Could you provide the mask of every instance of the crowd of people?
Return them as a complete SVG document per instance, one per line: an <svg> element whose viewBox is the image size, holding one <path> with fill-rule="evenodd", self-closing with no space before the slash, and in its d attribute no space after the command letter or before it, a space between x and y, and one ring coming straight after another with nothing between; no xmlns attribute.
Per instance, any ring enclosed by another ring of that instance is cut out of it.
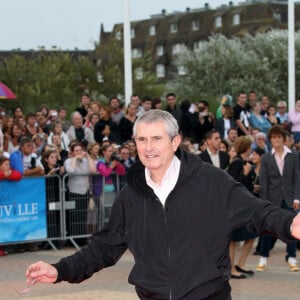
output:
<svg viewBox="0 0 300 300"><path fill-rule="evenodd" d="M54 109L43 105L34 112L24 113L21 107L15 107L11 113L1 109L0 119L0 160L10 164L10 173L0 165L0 179L18 180L23 176L38 176L60 174L100 174L105 177L104 193L115 192L115 187L111 175L112 171L123 177L135 162L139 160L133 133L133 127L137 118L149 110L162 109L170 113L178 123L182 140L180 147L185 151L200 157L204 161L224 170L256 196L271 201L278 206L288 210L298 211L300 197L298 172L299 162L298 150L300 145L300 99L296 100L295 109L287 113L287 103L283 100L275 104L266 96L262 96L260 101L255 91L246 92L242 91L237 95L236 101L229 95L224 95L216 112L212 112L207 101L192 102L186 99L178 102L174 93L167 93L164 107L160 98L143 97L142 101L138 95L132 95L130 103L125 108L117 97L111 97L107 106L97 101L92 101L88 94L82 94L79 106L74 112L70 112L70 122L67 118L68 113L66 108ZM256 235L248 228L243 227L233 231L230 245L231 271L231 278L242 279L255 273L246 268L247 257L252 249ZM70 198L74 197L78 207L88 206L90 195L88 177L71 177L68 184ZM272 236L267 233L260 236L256 252L260 257L256 271L265 271L272 246ZM296 242L292 244L288 243L286 260L291 271L299 271L296 256ZM239 259L235 263L235 249L240 241L244 241ZM89 233L95 232L95 221L92 221ZM0 247L0 256L7 254ZM87 221L96 217L86 215ZM273 195L274 190L278 191Z"/></svg>

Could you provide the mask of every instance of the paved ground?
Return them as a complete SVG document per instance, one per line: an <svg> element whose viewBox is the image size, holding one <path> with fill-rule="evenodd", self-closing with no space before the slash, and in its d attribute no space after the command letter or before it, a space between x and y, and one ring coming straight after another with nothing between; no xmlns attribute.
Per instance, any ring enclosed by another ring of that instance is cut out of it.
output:
<svg viewBox="0 0 300 300"><path fill-rule="evenodd" d="M4 300L8 299L13 300L22 298L33 300L50 300L54 299L58 300L62 299L67 300L132 300L137 299L133 287L127 283L127 277L133 263L132 257L129 252L125 253L118 265L114 267L100 272L96 274L90 279L80 284L75 284L61 283L56 285L50 284L39 284L33 287L26 295L21 296L15 291L24 288L25 284L25 277L24 272L27 265L38 260L44 260L50 262L56 262L59 258L74 252L75 248L66 248L58 251L49 250L36 252L28 252L20 254L11 254L5 257L0 257L0 300ZM262 273L255 273L254 277L241 280L231 280L232 289L233 291L232 295L234 300L254 300L258 299L271 300L287 300L300 299L300 272L294 273L290 273L284 260L285 247L280 241L276 246L269 261L269 265L268 270ZM249 267L254 269L257 262L257 256L249 256Z"/></svg>

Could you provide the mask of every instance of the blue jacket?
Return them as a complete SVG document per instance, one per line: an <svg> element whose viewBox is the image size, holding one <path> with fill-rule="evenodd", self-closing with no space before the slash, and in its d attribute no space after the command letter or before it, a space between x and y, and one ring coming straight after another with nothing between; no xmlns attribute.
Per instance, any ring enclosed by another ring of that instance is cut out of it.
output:
<svg viewBox="0 0 300 300"><path fill-rule="evenodd" d="M11 168L18 171L23 175L24 173L23 159L23 155L21 151L19 150L18 150L14 152L10 155L10 162Z"/></svg>

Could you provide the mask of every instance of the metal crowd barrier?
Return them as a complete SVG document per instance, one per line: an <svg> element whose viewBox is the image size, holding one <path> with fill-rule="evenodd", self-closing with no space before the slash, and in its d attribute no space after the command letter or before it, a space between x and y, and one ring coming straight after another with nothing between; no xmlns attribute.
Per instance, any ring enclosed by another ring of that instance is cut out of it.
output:
<svg viewBox="0 0 300 300"><path fill-rule="evenodd" d="M87 239L95 232L101 229L107 223L109 216L116 194L124 183L125 176L120 180L119 176L115 174L111 175L115 189L114 191L108 193L104 192L105 178L99 174L82 174L78 175L66 174L61 177L59 175L45 176L46 186L46 203L47 209L46 213L47 219L47 237L44 241L49 243L53 250L57 250L57 243L62 243L68 240L78 249L87 242ZM75 183L75 192L72 188L72 183ZM78 188L83 190L78 194ZM83 193L85 187L87 188L85 193Z"/></svg>

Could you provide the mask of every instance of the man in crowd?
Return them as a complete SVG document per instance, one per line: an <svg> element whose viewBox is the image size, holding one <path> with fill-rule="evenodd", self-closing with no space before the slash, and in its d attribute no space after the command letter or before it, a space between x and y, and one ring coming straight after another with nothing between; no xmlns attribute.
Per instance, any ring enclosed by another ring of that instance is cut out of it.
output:
<svg viewBox="0 0 300 300"><path fill-rule="evenodd" d="M250 117L249 106L247 103L247 94L242 91L238 93L237 104L233 107L234 115L234 119L238 127L238 134L239 136L244 135L250 135L250 124L249 119Z"/></svg>
<svg viewBox="0 0 300 300"><path fill-rule="evenodd" d="M71 120L72 124L66 133L70 141L74 140L78 140L85 147L90 144L95 142L94 138L94 134L92 130L90 128L83 126L83 118L81 114L77 111L76 111L71 114Z"/></svg>
<svg viewBox="0 0 300 300"><path fill-rule="evenodd" d="M62 128L64 132L68 132L67 131L71 125L71 123L68 119L67 121L67 109L63 107L61 107L58 111L58 118L57 120L62 123Z"/></svg>
<svg viewBox="0 0 300 300"><path fill-rule="evenodd" d="M216 131L214 130L210 130L212 131L208 131L205 135L205 141L207 146L205 151L204 151L200 154L200 158L204 161L214 165L215 166L222 169L226 169L229 163L229 157L228 153L223 151L219 151L221 142L220 134Z"/></svg>
<svg viewBox="0 0 300 300"><path fill-rule="evenodd" d="M73 283L78 283L88 278L101 269L114 265L126 250L130 250L134 257L135 265L129 277L129 282L135 285L136 291L140 299L202 299L227 300L231 299L231 289L229 283L231 269L228 251L228 246L231 232L236 228L247 225L257 231L267 230L276 233L280 238L288 240L300 237L300 216L274 206L269 201L260 201L223 171L204 162L192 154L182 152L179 148L181 140L176 119L167 112L159 110L151 110L140 117L135 123L133 133L137 146L140 161L131 167L128 174L128 182L115 200L107 226L92 236L89 244L71 256L63 258L57 263L51 265L44 262L38 262L29 266L26 271L28 283L67 281Z"/></svg>
<svg viewBox="0 0 300 300"><path fill-rule="evenodd" d="M83 123L85 123L87 115L88 115L88 111L90 103L90 97L88 93L84 93L81 95L81 99L80 106L76 108L76 111L80 113L83 119Z"/></svg>
<svg viewBox="0 0 300 300"><path fill-rule="evenodd" d="M232 145L234 143L238 136L238 132L236 128L232 128L228 129L228 130L226 142L230 145Z"/></svg>
<svg viewBox="0 0 300 300"><path fill-rule="evenodd" d="M145 96L142 101L142 105L144 112L145 112L149 111L152 107L152 101L151 97L147 96Z"/></svg>
<svg viewBox="0 0 300 300"><path fill-rule="evenodd" d="M299 157L297 153L293 153L286 145L285 147L286 134L281 125L275 125L269 129L268 137L272 146L271 152L269 152L262 157L259 178L261 188L260 189L260 197L264 200L269 200L276 206L280 207L288 211L296 211L299 209L300 193L300 183ZM269 233L261 235L260 258L256 271L264 271L266 268L270 250L272 246L272 235ZM299 271L299 269L296 258L297 241L289 241L287 244L287 251L286 260L291 271Z"/></svg>
<svg viewBox="0 0 300 300"><path fill-rule="evenodd" d="M254 91L250 91L248 97L250 108L251 112L256 105L257 103L257 93Z"/></svg>
<svg viewBox="0 0 300 300"><path fill-rule="evenodd" d="M135 94L131 96L131 103L135 105L136 105L137 109L138 107L137 117L144 113L144 110L142 106L141 105L141 101L139 96Z"/></svg>
<svg viewBox="0 0 300 300"><path fill-rule="evenodd" d="M124 115L124 110L121 109L121 104L120 100L116 97L112 97L109 102L112 114L111 115L112 123L110 127L111 127L111 135L112 135L114 140L117 144L121 144L122 142L121 134L120 130L119 125L121 119Z"/></svg>
<svg viewBox="0 0 300 300"><path fill-rule="evenodd" d="M121 105L120 100L116 97L111 97L109 101L109 103L112 113L111 117L113 122L115 122L118 126L119 124L121 119L124 115L124 111L121 109Z"/></svg>
<svg viewBox="0 0 300 300"><path fill-rule="evenodd" d="M34 147L34 145L31 139L27 137L23 137L20 142L20 149L14 152L10 155L10 162L11 168L16 170L20 172L23 176L40 176L44 175L44 169L40 161L37 157L35 153L33 153Z"/></svg>
<svg viewBox="0 0 300 300"><path fill-rule="evenodd" d="M180 123L181 115L182 113L180 109L177 105L176 94L174 93L168 93L166 96L167 106L165 110L173 115L173 116L177 121L179 125Z"/></svg>

